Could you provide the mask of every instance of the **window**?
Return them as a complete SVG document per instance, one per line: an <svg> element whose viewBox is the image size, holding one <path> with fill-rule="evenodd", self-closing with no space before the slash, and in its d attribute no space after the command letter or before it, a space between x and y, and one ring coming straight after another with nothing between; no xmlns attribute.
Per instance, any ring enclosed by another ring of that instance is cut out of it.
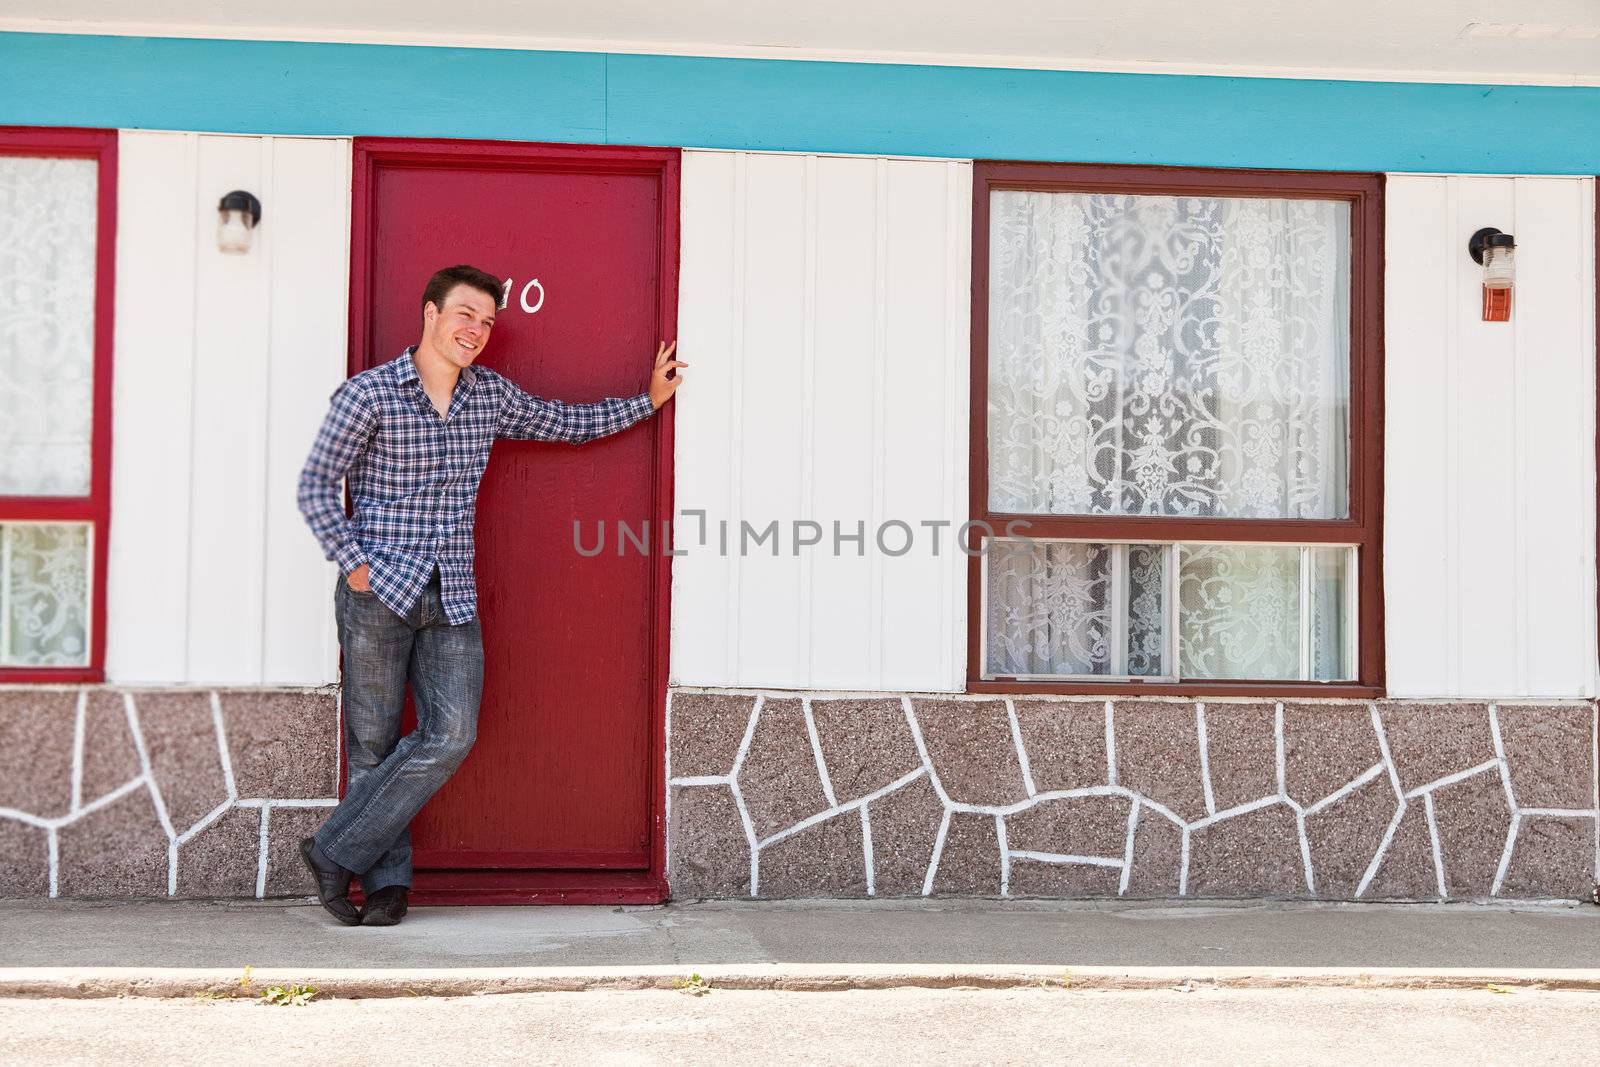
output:
<svg viewBox="0 0 1600 1067"><path fill-rule="evenodd" d="M109 523L111 306L115 196L115 136L114 132L0 127L0 681L99 681L103 674L106 535Z"/></svg>
<svg viewBox="0 0 1600 1067"><path fill-rule="evenodd" d="M1383 686L1379 515L1381 179L1375 176L998 163L975 167L972 519L983 545L970 573L969 681L973 689L1041 688L1104 692L1113 685L1150 693L1373 694Z"/></svg>

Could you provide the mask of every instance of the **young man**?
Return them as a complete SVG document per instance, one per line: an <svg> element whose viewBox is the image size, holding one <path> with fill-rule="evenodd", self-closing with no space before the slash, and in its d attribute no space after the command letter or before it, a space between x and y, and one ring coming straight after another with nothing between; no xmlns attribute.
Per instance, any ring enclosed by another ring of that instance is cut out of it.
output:
<svg viewBox="0 0 1600 1067"><path fill-rule="evenodd" d="M422 294L422 339L395 359L349 379L337 390L299 481L298 505L329 559L339 564L334 610L343 657L343 711L348 772L346 795L315 835L299 843L322 905L343 924L394 925L405 915L412 870L408 823L462 762L473 744L482 686L483 652L476 610L473 521L476 493L494 440L499 437L580 443L628 429L670 400L682 380L672 344L659 346L647 394L573 405L531 396L494 371L472 366L490 338L501 291L500 279L467 265L437 271ZM408 680L417 712L417 729L401 739L399 730ZM359 912L347 896L351 879L359 874L367 902ZM346 517L339 487L347 478L355 514Z"/></svg>

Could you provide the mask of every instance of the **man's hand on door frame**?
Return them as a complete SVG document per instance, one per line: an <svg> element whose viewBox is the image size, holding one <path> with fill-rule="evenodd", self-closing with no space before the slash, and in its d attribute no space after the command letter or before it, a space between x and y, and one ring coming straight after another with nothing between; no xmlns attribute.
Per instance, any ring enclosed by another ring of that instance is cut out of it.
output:
<svg viewBox="0 0 1600 1067"><path fill-rule="evenodd" d="M654 408L658 410L672 397L683 380L681 372L670 377L674 369L688 367L687 363L671 359L676 347L676 340L669 345L662 341L655 358L649 389L649 395Z"/></svg>

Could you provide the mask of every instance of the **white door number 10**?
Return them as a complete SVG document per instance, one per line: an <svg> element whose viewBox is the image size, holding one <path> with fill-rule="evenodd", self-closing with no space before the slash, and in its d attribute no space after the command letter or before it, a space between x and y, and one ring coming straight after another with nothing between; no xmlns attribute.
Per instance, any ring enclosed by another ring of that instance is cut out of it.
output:
<svg viewBox="0 0 1600 1067"><path fill-rule="evenodd" d="M521 308L526 313L535 313L539 311L545 299L545 293L541 283L536 278L529 281L520 289L519 300ZM499 306L502 310L508 307L514 283L513 279L508 278L504 283L503 295ZM530 296L536 292L536 298L530 302Z"/></svg>

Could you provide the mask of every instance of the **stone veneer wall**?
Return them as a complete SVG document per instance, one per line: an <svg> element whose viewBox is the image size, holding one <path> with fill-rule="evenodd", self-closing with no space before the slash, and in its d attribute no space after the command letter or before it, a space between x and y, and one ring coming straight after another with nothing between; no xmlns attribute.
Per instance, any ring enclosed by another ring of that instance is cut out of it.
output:
<svg viewBox="0 0 1600 1067"><path fill-rule="evenodd" d="M319 824L338 795L337 690L126 690L107 687L0 688L0 897L254 897L309 894L311 886L294 848Z"/></svg>
<svg viewBox="0 0 1600 1067"><path fill-rule="evenodd" d="M1010 896L1015 897L1280 897L1343 900L1525 898L1589 899L1597 878L1596 708L1592 703L1261 702L814 695L677 690L669 701L668 879L674 897Z"/></svg>

